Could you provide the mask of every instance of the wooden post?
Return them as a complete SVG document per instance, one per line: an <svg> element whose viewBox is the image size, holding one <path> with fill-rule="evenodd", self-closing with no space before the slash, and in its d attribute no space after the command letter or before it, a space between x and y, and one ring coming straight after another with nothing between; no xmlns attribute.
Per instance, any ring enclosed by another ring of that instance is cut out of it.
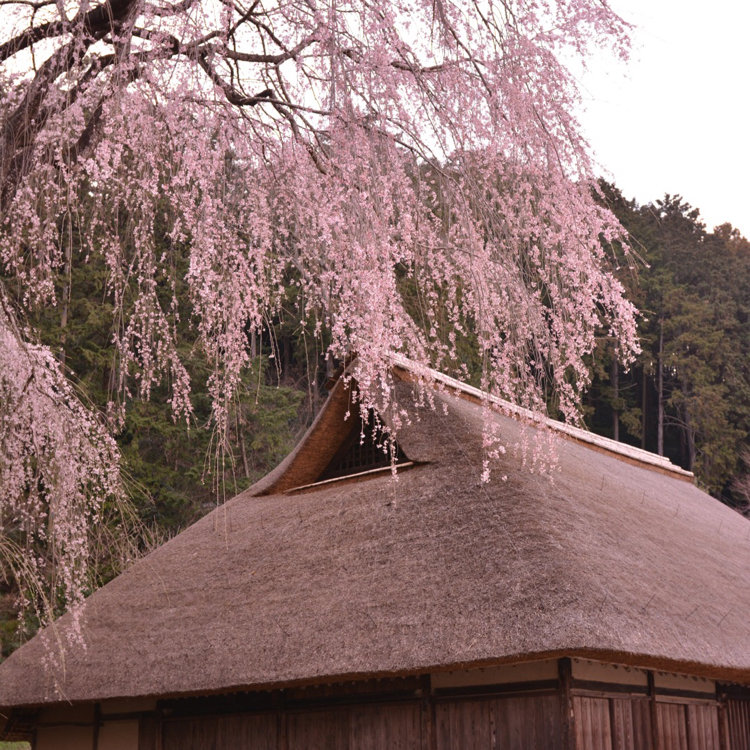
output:
<svg viewBox="0 0 750 750"><path fill-rule="evenodd" d="M572 663L570 658L565 657L558 660L558 668L562 709L561 713L562 719L562 744L563 750L576 750L575 715L571 690L572 678Z"/></svg>
<svg viewBox="0 0 750 750"><path fill-rule="evenodd" d="M288 736L287 732L288 724L287 716L283 692L279 691L272 694L272 702L275 709L277 728L277 746L278 750L288 750Z"/></svg>
<svg viewBox="0 0 750 750"><path fill-rule="evenodd" d="M437 744L436 715L434 701L432 696L431 678L429 674L424 676L420 679L421 727L421 746L423 750L436 750Z"/></svg>
<svg viewBox="0 0 750 750"><path fill-rule="evenodd" d="M622 747L622 744L625 739L617 734L617 727L615 701L611 698L608 698L609 717L610 725L610 738L611 748L618 750Z"/></svg>
<svg viewBox="0 0 750 750"><path fill-rule="evenodd" d="M684 724L687 738L688 746L692 744L690 739L692 735L694 729L693 725L694 723L691 719L690 707L687 705L682 705L682 714L684 718Z"/></svg>
<svg viewBox="0 0 750 750"><path fill-rule="evenodd" d="M93 731L92 750L98 750L99 742L99 733L102 722L101 709L101 705L98 701L94 706L94 720Z"/></svg>
<svg viewBox="0 0 750 750"><path fill-rule="evenodd" d="M653 672L649 670L647 674L650 717L652 744L653 750L660 750L659 736L658 731L658 721L656 701L654 679Z"/></svg>
<svg viewBox="0 0 750 750"><path fill-rule="evenodd" d="M720 750L730 750L727 716L727 698L726 694L717 685L718 714L719 746Z"/></svg>
<svg viewBox="0 0 750 750"><path fill-rule="evenodd" d="M139 750L161 750L162 745L161 740L161 717L157 712L142 714L139 718Z"/></svg>

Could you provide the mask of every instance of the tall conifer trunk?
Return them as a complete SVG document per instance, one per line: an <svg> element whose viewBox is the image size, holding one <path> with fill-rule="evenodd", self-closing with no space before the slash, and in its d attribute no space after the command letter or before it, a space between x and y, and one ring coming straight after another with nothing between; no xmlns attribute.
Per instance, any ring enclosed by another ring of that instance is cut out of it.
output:
<svg viewBox="0 0 750 750"><path fill-rule="evenodd" d="M642 380L641 407L642 413L641 422L641 448L645 450L646 448L647 423L646 419L647 411L647 381L646 368L644 364L642 371Z"/></svg>
<svg viewBox="0 0 750 750"><path fill-rule="evenodd" d="M695 433L695 429L692 424L692 419L687 404L683 405L683 413L685 437L687 456L687 469L690 471L694 471L696 455Z"/></svg>
<svg viewBox="0 0 750 750"><path fill-rule="evenodd" d="M70 308L72 281L72 233L71 231L66 244L64 270L63 268L64 280L61 297L60 320L60 328L61 328L59 360L64 366L66 361L67 328Z"/></svg>
<svg viewBox="0 0 750 750"><path fill-rule="evenodd" d="M613 437L615 441L619 441L619 371L616 350L613 353L611 368L611 374L612 396L613 404L612 417Z"/></svg>
<svg viewBox="0 0 750 750"><path fill-rule="evenodd" d="M658 370L657 381L658 402L657 427L657 452L659 456L664 456L664 409L663 386L663 318L659 319L659 338L658 361L657 366Z"/></svg>

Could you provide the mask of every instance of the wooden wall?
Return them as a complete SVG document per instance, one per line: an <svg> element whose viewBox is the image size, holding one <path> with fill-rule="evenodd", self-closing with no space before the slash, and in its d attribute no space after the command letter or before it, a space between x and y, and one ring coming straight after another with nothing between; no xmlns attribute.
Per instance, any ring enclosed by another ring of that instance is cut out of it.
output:
<svg viewBox="0 0 750 750"><path fill-rule="evenodd" d="M72 706L42 711L37 722L35 750L132 750L279 750L750 750L750 689L717 686L711 681L566 659L528 667L459 672L293 689L169 700L139 706L133 702L80 706L76 715Z"/></svg>
<svg viewBox="0 0 750 750"><path fill-rule="evenodd" d="M161 750L538 750L750 750L750 701L735 701L729 706L731 739L725 746L721 745L718 705L651 701L646 697L605 697L573 696L572 745L567 745L562 719L560 695L452 698L291 710L282 712L175 718L163 722Z"/></svg>
<svg viewBox="0 0 750 750"><path fill-rule="evenodd" d="M734 694L730 693L723 696L724 714L727 738L727 750L750 750L750 690L742 697L737 690Z"/></svg>
<svg viewBox="0 0 750 750"><path fill-rule="evenodd" d="M162 750L432 750L475 749L479 750L543 748L547 750L563 750L563 743L559 695L486 698L461 698L453 700L417 701L291 711L285 713L173 719L163 723Z"/></svg>
<svg viewBox="0 0 750 750"><path fill-rule="evenodd" d="M560 695L530 695L487 699L447 699L435 704L436 734L435 750L451 750L462 748L522 750L526 748L544 748L550 750L560 750L564 747Z"/></svg>
<svg viewBox="0 0 750 750"><path fill-rule="evenodd" d="M422 725L419 704L404 704L355 706L290 712L281 717L277 714L262 714L176 720L164 723L162 747L166 750L259 750L277 750L281 748L304 748L308 750L376 750L380 749L405 750L422 750Z"/></svg>
<svg viewBox="0 0 750 750"><path fill-rule="evenodd" d="M161 741L141 739L142 750L379 750L750 750L750 693L746 689L719 696L713 683L691 684L662 676L662 684L651 674L621 676L626 684L606 683L607 674L595 674L596 680L583 678L568 666L556 680L539 680L523 684L469 685L435 688L427 677L348 688L324 688L267 699L267 704L254 706L208 704L203 700L173 703L177 709L152 726ZM194 707L207 714L196 717Z"/></svg>
<svg viewBox="0 0 750 750"><path fill-rule="evenodd" d="M576 750L658 750L723 750L721 743L718 705L694 703L686 704L654 701L653 710L648 698L610 698L574 697ZM750 746L731 745L732 750L750 750ZM654 714L652 725L652 710Z"/></svg>
<svg viewBox="0 0 750 750"><path fill-rule="evenodd" d="M706 679L577 660L572 661L570 688L574 718L575 750L734 750L726 741L726 729L722 729L722 706L715 682Z"/></svg>

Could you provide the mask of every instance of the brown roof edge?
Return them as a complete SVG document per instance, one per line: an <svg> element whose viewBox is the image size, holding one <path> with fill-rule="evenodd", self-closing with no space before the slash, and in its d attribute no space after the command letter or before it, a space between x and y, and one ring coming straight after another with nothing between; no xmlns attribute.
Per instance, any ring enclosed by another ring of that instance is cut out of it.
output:
<svg viewBox="0 0 750 750"><path fill-rule="evenodd" d="M211 694L221 694L242 691L254 692L317 686L374 679L398 678L455 671L517 665L562 658L577 658L630 667L714 680L718 682L731 683L750 686L750 668L744 670L676 660L663 657L582 647L578 648L543 651L494 659L489 659L424 666L408 669L342 673L281 682L271 682L253 685L237 685L209 692L199 691L170 696L147 696L160 698L197 696Z"/></svg>
<svg viewBox="0 0 750 750"><path fill-rule="evenodd" d="M407 380L421 379L434 382L446 387L458 397L471 402L490 405L506 415L526 421L535 426L551 429L565 439L582 444L598 452L611 455L626 463L641 466L660 473L694 483L694 474L675 465L666 457L598 435L581 428L549 418L490 394L430 368L424 367L400 355L393 355L394 370L400 371L402 377Z"/></svg>
<svg viewBox="0 0 750 750"><path fill-rule="evenodd" d="M224 695L241 692L266 692L284 689L295 689L369 680L415 677L421 675L517 665L562 658L577 658L639 669L713 680L719 682L750 687L750 669L738 669L677 660L657 656L582 647L578 648L542 651L496 659L487 659L423 666L400 670L389 670L365 672L349 672L285 681L275 681L253 684L233 684L218 689L189 691L131 696L108 696L106 700L139 700L145 698L164 700ZM39 708L57 705L86 705L96 700L77 700L72 703L62 700L41 704L16 706L11 709L0 709L0 739L5 739L3 732L21 737L28 722Z"/></svg>
<svg viewBox="0 0 750 750"><path fill-rule="evenodd" d="M423 671L433 673L514 665L561 658L577 658L630 667L651 671L656 671L746 685L750 686L750 668L744 670L671 659L657 656L582 647L580 648L553 650L500 659L481 660L435 667Z"/></svg>

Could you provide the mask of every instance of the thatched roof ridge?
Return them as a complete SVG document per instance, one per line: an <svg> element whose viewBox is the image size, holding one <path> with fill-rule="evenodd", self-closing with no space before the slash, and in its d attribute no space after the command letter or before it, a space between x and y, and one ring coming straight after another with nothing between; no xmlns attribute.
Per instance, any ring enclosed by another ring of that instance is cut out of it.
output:
<svg viewBox="0 0 750 750"><path fill-rule="evenodd" d="M502 413L515 416L541 427L550 429L564 436L637 462L690 479L695 478L693 473L673 464L668 457L658 455L640 448L602 436L576 426L555 420L527 409L430 368L423 367L401 355L394 355L393 362L395 367L446 387L457 394L481 403L486 403L496 408Z"/></svg>
<svg viewBox="0 0 750 750"><path fill-rule="evenodd" d="M399 379L396 394L413 418L397 435L414 468L356 483L335 482L302 493L267 493L293 465L302 466L314 441L309 437L284 467L215 511L137 563L87 600L81 618L85 646L67 646L64 670L44 666L56 645L52 632L65 639L71 616L34 638L0 666L0 707L121 697L183 695L331 681L361 676L405 674L536 659L556 655L576 655L750 683L750 523L672 472L664 474L568 439L556 441L558 468L551 477L535 474L521 456L525 429L515 417L494 415L507 448L487 485L480 482L483 406L447 390L436 393L437 409L412 407L412 384ZM323 416L314 426L321 444L327 442ZM339 410L347 397L340 391L326 408Z"/></svg>

